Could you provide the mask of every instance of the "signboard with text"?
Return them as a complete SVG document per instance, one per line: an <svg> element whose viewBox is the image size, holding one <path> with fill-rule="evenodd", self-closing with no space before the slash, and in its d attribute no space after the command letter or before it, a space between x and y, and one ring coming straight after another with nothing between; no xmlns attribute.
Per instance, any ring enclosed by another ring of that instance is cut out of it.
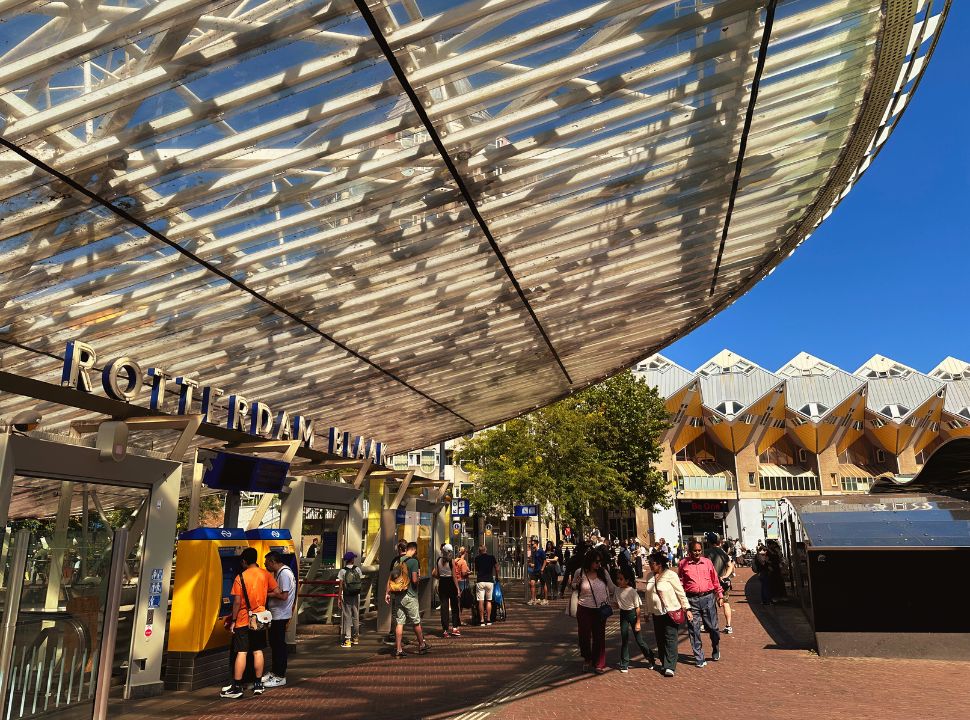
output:
<svg viewBox="0 0 970 720"><path fill-rule="evenodd" d="M539 513L539 509L538 505L514 505L514 517L538 517Z"/></svg>
<svg viewBox="0 0 970 720"><path fill-rule="evenodd" d="M677 503L679 512L684 513L728 513L728 504L726 500L678 500Z"/></svg>

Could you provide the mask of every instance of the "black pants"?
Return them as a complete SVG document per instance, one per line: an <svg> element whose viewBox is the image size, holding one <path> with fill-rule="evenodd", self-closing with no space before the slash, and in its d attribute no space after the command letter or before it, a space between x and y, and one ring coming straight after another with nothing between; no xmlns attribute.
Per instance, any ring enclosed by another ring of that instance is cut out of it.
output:
<svg viewBox="0 0 970 720"><path fill-rule="evenodd" d="M679 627L664 613L663 615L653 615L654 628L660 662L663 670L675 670L678 657L678 635Z"/></svg>
<svg viewBox="0 0 970 720"><path fill-rule="evenodd" d="M456 627L460 626L460 608L458 591L451 576L439 580L438 590L440 602L440 613L442 629L447 632L451 627ZM450 625L449 622L449 607L450 609Z"/></svg>
<svg viewBox="0 0 970 720"><path fill-rule="evenodd" d="M643 654L645 659L652 665L655 658L653 652L646 643L642 636L640 631L635 630L637 613L636 610L621 610L619 611L620 619L621 643L620 666L624 668L628 668L630 664L630 653L629 642L631 637Z"/></svg>
<svg viewBox="0 0 970 720"><path fill-rule="evenodd" d="M269 630L269 642L272 652L272 674L283 679L286 675L287 661L286 632L288 620L278 620L274 619L271 624Z"/></svg>

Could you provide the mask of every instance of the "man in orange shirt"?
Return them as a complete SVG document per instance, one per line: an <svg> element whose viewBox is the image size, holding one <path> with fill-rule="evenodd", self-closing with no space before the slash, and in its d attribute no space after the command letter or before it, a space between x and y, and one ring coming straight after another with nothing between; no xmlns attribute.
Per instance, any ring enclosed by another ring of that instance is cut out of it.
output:
<svg viewBox="0 0 970 720"><path fill-rule="evenodd" d="M220 694L225 698L239 698L243 696L242 679L246 668L247 654L252 651L256 678L254 686L254 695L261 695L265 691L261 680L264 668L264 656L263 651L267 645L267 629L253 630L249 628L250 614L265 610L268 594L279 592L273 575L257 566L257 552L255 548L246 548L241 552L240 561L242 571L235 579L231 593L234 599L232 613L233 622L230 628L233 634L232 649L234 656L234 682Z"/></svg>

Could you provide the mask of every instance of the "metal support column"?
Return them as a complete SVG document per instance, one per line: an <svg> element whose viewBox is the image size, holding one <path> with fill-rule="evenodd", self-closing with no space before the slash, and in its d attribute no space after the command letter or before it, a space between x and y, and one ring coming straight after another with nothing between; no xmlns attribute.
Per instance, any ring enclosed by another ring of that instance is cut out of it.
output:
<svg viewBox="0 0 970 720"><path fill-rule="evenodd" d="M280 527L289 530L294 543L298 558L302 548L303 524L306 480L302 477L295 477L290 480L287 488L288 492L281 495L280 516ZM292 620L287 624L286 641L292 652L296 651L296 637L299 609L298 597L294 602ZM317 558L321 558L323 553L317 552ZM307 577L312 577L308 573Z"/></svg>
<svg viewBox="0 0 970 720"><path fill-rule="evenodd" d="M121 598L128 533L126 529L114 530L113 537L108 584L104 612L93 712L92 716L93 720L107 720L108 706L118 625L118 617Z"/></svg>
<svg viewBox="0 0 970 720"><path fill-rule="evenodd" d="M186 528L190 530L199 527L200 519L200 508L202 481L204 470L204 466L198 461L198 449L194 453L191 469L191 485L189 503L188 526Z"/></svg>
<svg viewBox="0 0 970 720"><path fill-rule="evenodd" d="M223 528L237 528L239 523L239 516L241 501L241 495L239 491L230 491L226 494Z"/></svg>
<svg viewBox="0 0 970 720"><path fill-rule="evenodd" d="M397 540L396 509L382 510L381 516L380 535L380 545L377 559L378 563L377 584L375 591L378 601L378 632L385 633L389 631L391 623L390 607L384 600L385 592L390 572L389 559L395 557L395 547Z"/></svg>
<svg viewBox="0 0 970 720"><path fill-rule="evenodd" d="M55 524L54 540L50 555L49 578L45 603L45 610L57 610L59 606L61 585L64 577L63 569L67 551L67 532L70 518L74 487L74 482L65 481L60 484L58 508Z"/></svg>

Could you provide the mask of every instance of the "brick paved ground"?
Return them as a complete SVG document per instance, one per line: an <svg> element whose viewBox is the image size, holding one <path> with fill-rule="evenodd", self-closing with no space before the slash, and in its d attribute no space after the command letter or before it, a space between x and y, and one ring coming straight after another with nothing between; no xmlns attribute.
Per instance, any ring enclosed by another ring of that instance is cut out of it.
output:
<svg viewBox="0 0 970 720"><path fill-rule="evenodd" d="M635 664L627 675L612 671L600 676L582 675L575 648L575 621L563 615L563 600L538 609L511 602L508 621L488 628L468 628L463 639L432 639L433 653L399 660L378 653L375 639L350 652L327 646L299 659L301 680L288 687L268 691L263 697L223 702L215 689L191 694L170 693L162 698L116 707L112 718L159 716L226 720L257 716L274 720L386 718L459 718L463 720L491 720L636 717L645 720L680 720L714 716L720 720L794 718L853 720L947 720L968 717L970 705L970 663L817 658L809 649L811 635L799 611L792 607L765 608L748 605L742 589L733 593L736 635L723 639L722 661L699 670L685 661L670 680ZM618 658L615 622L610 629L610 663ZM686 661L690 646L682 639L681 658ZM436 615L428 626L437 631ZM756 580L750 590L757 596Z"/></svg>

